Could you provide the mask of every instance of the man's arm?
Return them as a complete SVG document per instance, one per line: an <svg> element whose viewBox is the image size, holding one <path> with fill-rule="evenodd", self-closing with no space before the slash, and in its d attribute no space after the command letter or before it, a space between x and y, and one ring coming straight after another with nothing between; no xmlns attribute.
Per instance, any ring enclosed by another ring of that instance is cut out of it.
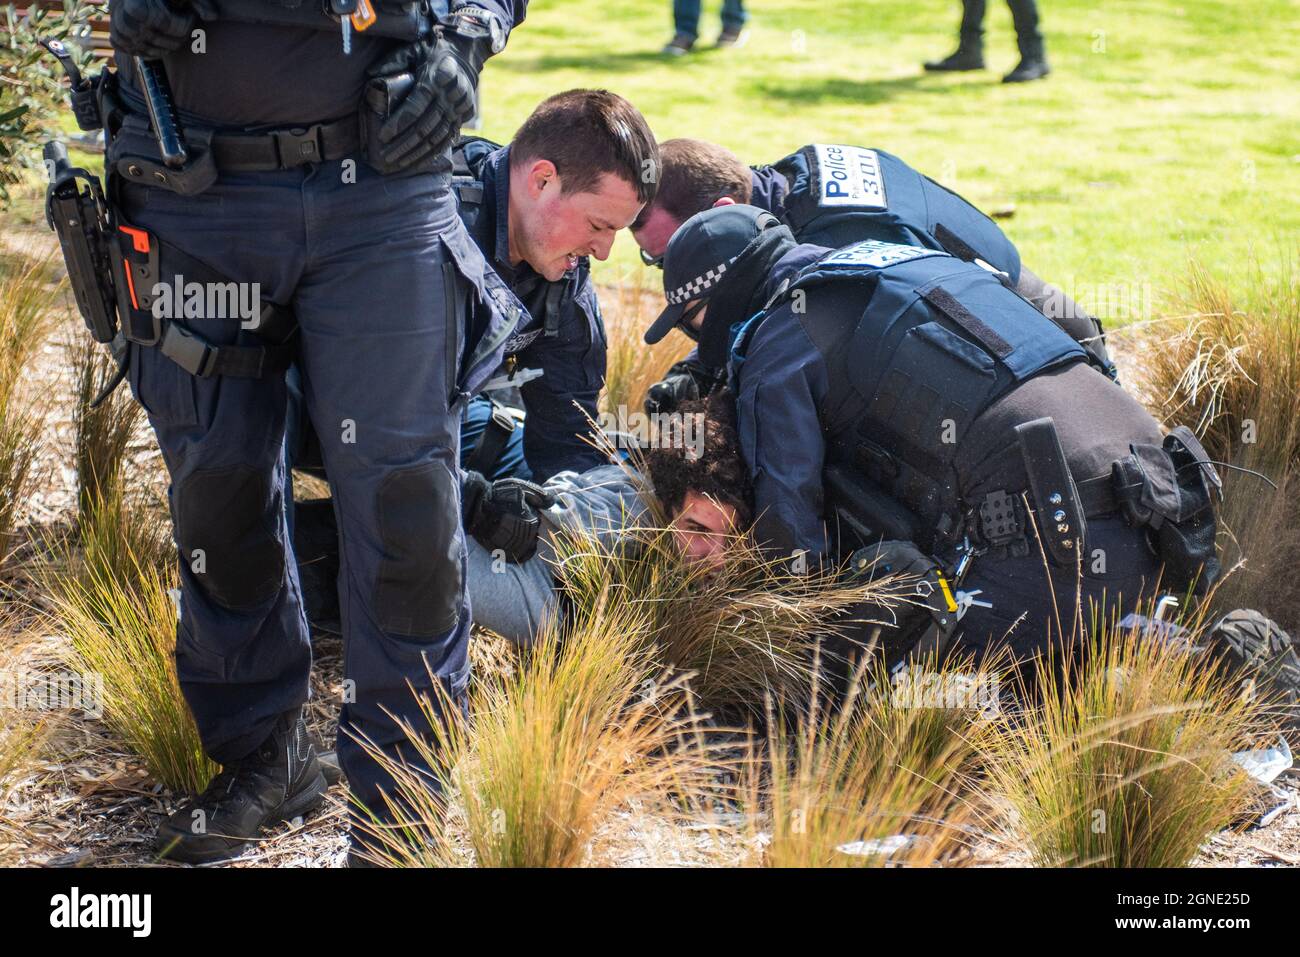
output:
<svg viewBox="0 0 1300 957"><path fill-rule="evenodd" d="M823 513L823 488L824 436L817 410L827 391L827 375L823 359L788 307L782 307L765 320L755 333L738 374L738 422L742 452L749 467L755 494L755 539L768 550L793 557L796 550L807 550L809 567L813 567L827 550Z"/></svg>
<svg viewBox="0 0 1300 957"><path fill-rule="evenodd" d="M607 463L607 458L588 443L597 414L597 399L606 373L606 340L595 292L585 265L581 266L572 280L573 292L564 294L557 336L540 336L518 355L519 366L542 369L543 375L520 388L525 407L524 454L534 480L541 482L563 469L580 472Z"/></svg>
<svg viewBox="0 0 1300 957"><path fill-rule="evenodd" d="M553 496L555 504L541 513L542 520L556 529L589 535L609 546L621 540L626 529L649 523L649 513L642 494L641 481L637 474L615 464L606 464L582 473L564 472L552 476L543 487Z"/></svg>

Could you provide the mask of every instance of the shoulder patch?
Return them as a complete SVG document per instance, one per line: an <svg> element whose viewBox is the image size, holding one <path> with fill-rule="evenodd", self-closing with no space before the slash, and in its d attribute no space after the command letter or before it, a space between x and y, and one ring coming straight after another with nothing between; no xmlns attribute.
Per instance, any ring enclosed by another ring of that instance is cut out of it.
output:
<svg viewBox="0 0 1300 957"><path fill-rule="evenodd" d="M809 269L870 267L879 269L910 260L934 256L949 256L944 252L923 247L889 243L873 240L865 240L832 252L814 264Z"/></svg>
<svg viewBox="0 0 1300 957"><path fill-rule="evenodd" d="M818 168L818 178L820 190L818 206L847 206L880 209L888 208L884 182L877 151L853 146L814 144Z"/></svg>

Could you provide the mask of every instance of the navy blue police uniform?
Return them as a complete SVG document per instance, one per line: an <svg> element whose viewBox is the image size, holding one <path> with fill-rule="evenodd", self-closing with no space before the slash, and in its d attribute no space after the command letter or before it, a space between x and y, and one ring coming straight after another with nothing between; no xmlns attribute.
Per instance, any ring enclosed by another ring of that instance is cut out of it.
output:
<svg viewBox="0 0 1300 957"><path fill-rule="evenodd" d="M165 285L209 278L254 285L262 300L297 318L293 351L302 369L305 408L320 437L342 540L341 613L346 648L338 756L357 800L383 817L382 790L393 784L355 737L394 756L404 736L399 723L422 720L411 688L429 694L436 680L456 700L468 682L468 608L457 465L461 405L491 374L522 310L485 262L456 214L449 149L399 170L367 148L363 104L370 69L408 46L450 4L377 0L374 27L351 35L348 54L340 48L340 21L321 4L290 6L220 0L204 6L202 56L185 47L163 56L191 157L179 170L163 162L135 76L126 68L108 123L107 171L120 216L134 308L127 325L130 387L149 417L171 477L170 504L180 556L181 595L176 656L179 680L207 753L220 764L235 765L256 749L283 715L298 710L308 697L311 652L284 512L285 363L269 361L264 331L236 317L187 310L161 326L153 317L155 277ZM524 18L524 0L481 0L507 29Z"/></svg>
<svg viewBox="0 0 1300 957"><path fill-rule="evenodd" d="M501 425L499 411L494 422L491 397L480 394L471 403L462 432L464 465L494 478L512 475L541 482L562 470L584 471L605 463L602 455L587 442L597 414L596 400L605 378L607 341L587 256L557 281L547 281L524 262L510 263L508 229L510 148L479 138L465 138L454 150L456 173L454 184L462 221L486 259L524 305L529 315L504 345L505 366L500 372L506 381L512 375L525 381L518 388L527 423L507 425L507 436L486 456L477 453Z"/></svg>
<svg viewBox="0 0 1300 957"><path fill-rule="evenodd" d="M1131 398L1086 363L1083 348L1009 289L1001 277L940 250L868 241L836 251L821 250L816 262L791 238L757 293L769 306L735 329L728 379L737 397L739 437L755 490L756 536L770 549L831 562L884 537L908 538L953 569L970 554L958 587L991 607L972 602L964 611L954 636L962 648L979 649L1006 638L1018 655L1042 650L1052 634L1072 633L1073 621L1057 622L1053 595L1081 596L1108 614L1152 587L1163 568L1145 527L1129 519L1116 490L1114 462L1145 454L1172 482L1175 472L1156 422ZM906 509L908 532L841 524L829 477L838 472L879 491ZM1213 519L1207 495L1200 512L1174 506L1169 515L1195 530L1212 555Z"/></svg>

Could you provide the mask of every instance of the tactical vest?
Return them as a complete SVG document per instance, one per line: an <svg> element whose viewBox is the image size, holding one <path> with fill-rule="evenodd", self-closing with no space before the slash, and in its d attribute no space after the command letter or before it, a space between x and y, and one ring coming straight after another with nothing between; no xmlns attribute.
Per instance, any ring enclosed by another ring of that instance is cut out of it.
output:
<svg viewBox="0 0 1300 957"><path fill-rule="evenodd" d="M488 157L502 146L483 137L467 136L459 139L452 149L453 174L452 187L456 194L460 216L467 230L491 263L496 240L494 217L486 215L486 187L482 178L482 167ZM542 317L541 331L525 332L521 340L508 348L508 352L519 351L538 335L555 337L559 330L561 301L567 285L567 280L551 282L535 275L511 288L533 317ZM502 170L502 175L508 175L508 170Z"/></svg>
<svg viewBox="0 0 1300 957"><path fill-rule="evenodd" d="M945 251L964 261L982 260L1008 275L1013 285L1019 280L1021 265L1018 250L997 225L970 203L887 152L853 146L810 144L773 165L789 180L790 190L785 200L785 219L798 241L837 248L868 239L889 242L906 242L931 249Z"/></svg>
<svg viewBox="0 0 1300 957"><path fill-rule="evenodd" d="M218 19L274 25L299 26L335 32L340 30L339 21L329 11L329 0L215 0ZM430 34L434 21L448 15L451 0L371 0L376 16L375 22L366 29L366 35L412 41Z"/></svg>
<svg viewBox="0 0 1300 957"><path fill-rule="evenodd" d="M918 543L936 553L957 538L970 504L960 501L954 462L971 425L990 404L1027 379L1067 363L1086 360L1085 352L1074 340L984 268L937 250L866 241L832 252L801 271L763 312L806 295L802 308L790 303L804 330L824 358L829 378L827 396L819 412L826 443L825 463L865 475L914 512L935 538ZM820 287L857 287L859 295L817 295ZM761 318L741 334L746 341ZM743 369L743 341L737 347Z"/></svg>

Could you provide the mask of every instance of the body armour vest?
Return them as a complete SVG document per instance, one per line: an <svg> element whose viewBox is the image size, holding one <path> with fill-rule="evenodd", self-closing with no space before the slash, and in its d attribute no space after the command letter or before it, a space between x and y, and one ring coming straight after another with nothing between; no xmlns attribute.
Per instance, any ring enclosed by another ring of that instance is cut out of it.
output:
<svg viewBox="0 0 1300 957"><path fill-rule="evenodd" d="M787 303L826 363L828 391L819 415L826 443L825 464L845 466L873 481L914 512L936 536L921 545L936 550L958 533L965 510L954 466L959 447L983 411L997 399L1036 374L1087 358L1082 347L986 269L935 249L866 241L830 253L801 271L763 313ZM744 346L762 317L743 332L736 355L742 370Z"/></svg>
<svg viewBox="0 0 1300 957"><path fill-rule="evenodd" d="M970 203L887 152L853 146L812 144L773 164L788 179L790 190L785 199L784 219L800 242L838 248L863 240L906 243L947 252L967 262L978 258L1007 274L1013 285L1020 279L1020 253L996 223Z"/></svg>
<svg viewBox="0 0 1300 957"><path fill-rule="evenodd" d="M215 0L217 19L276 25L298 26L338 32L340 28L338 19L330 14L328 0ZM446 16L450 12L451 0L371 0L377 19L366 31L367 35L412 41L429 35L434 22Z"/></svg>

